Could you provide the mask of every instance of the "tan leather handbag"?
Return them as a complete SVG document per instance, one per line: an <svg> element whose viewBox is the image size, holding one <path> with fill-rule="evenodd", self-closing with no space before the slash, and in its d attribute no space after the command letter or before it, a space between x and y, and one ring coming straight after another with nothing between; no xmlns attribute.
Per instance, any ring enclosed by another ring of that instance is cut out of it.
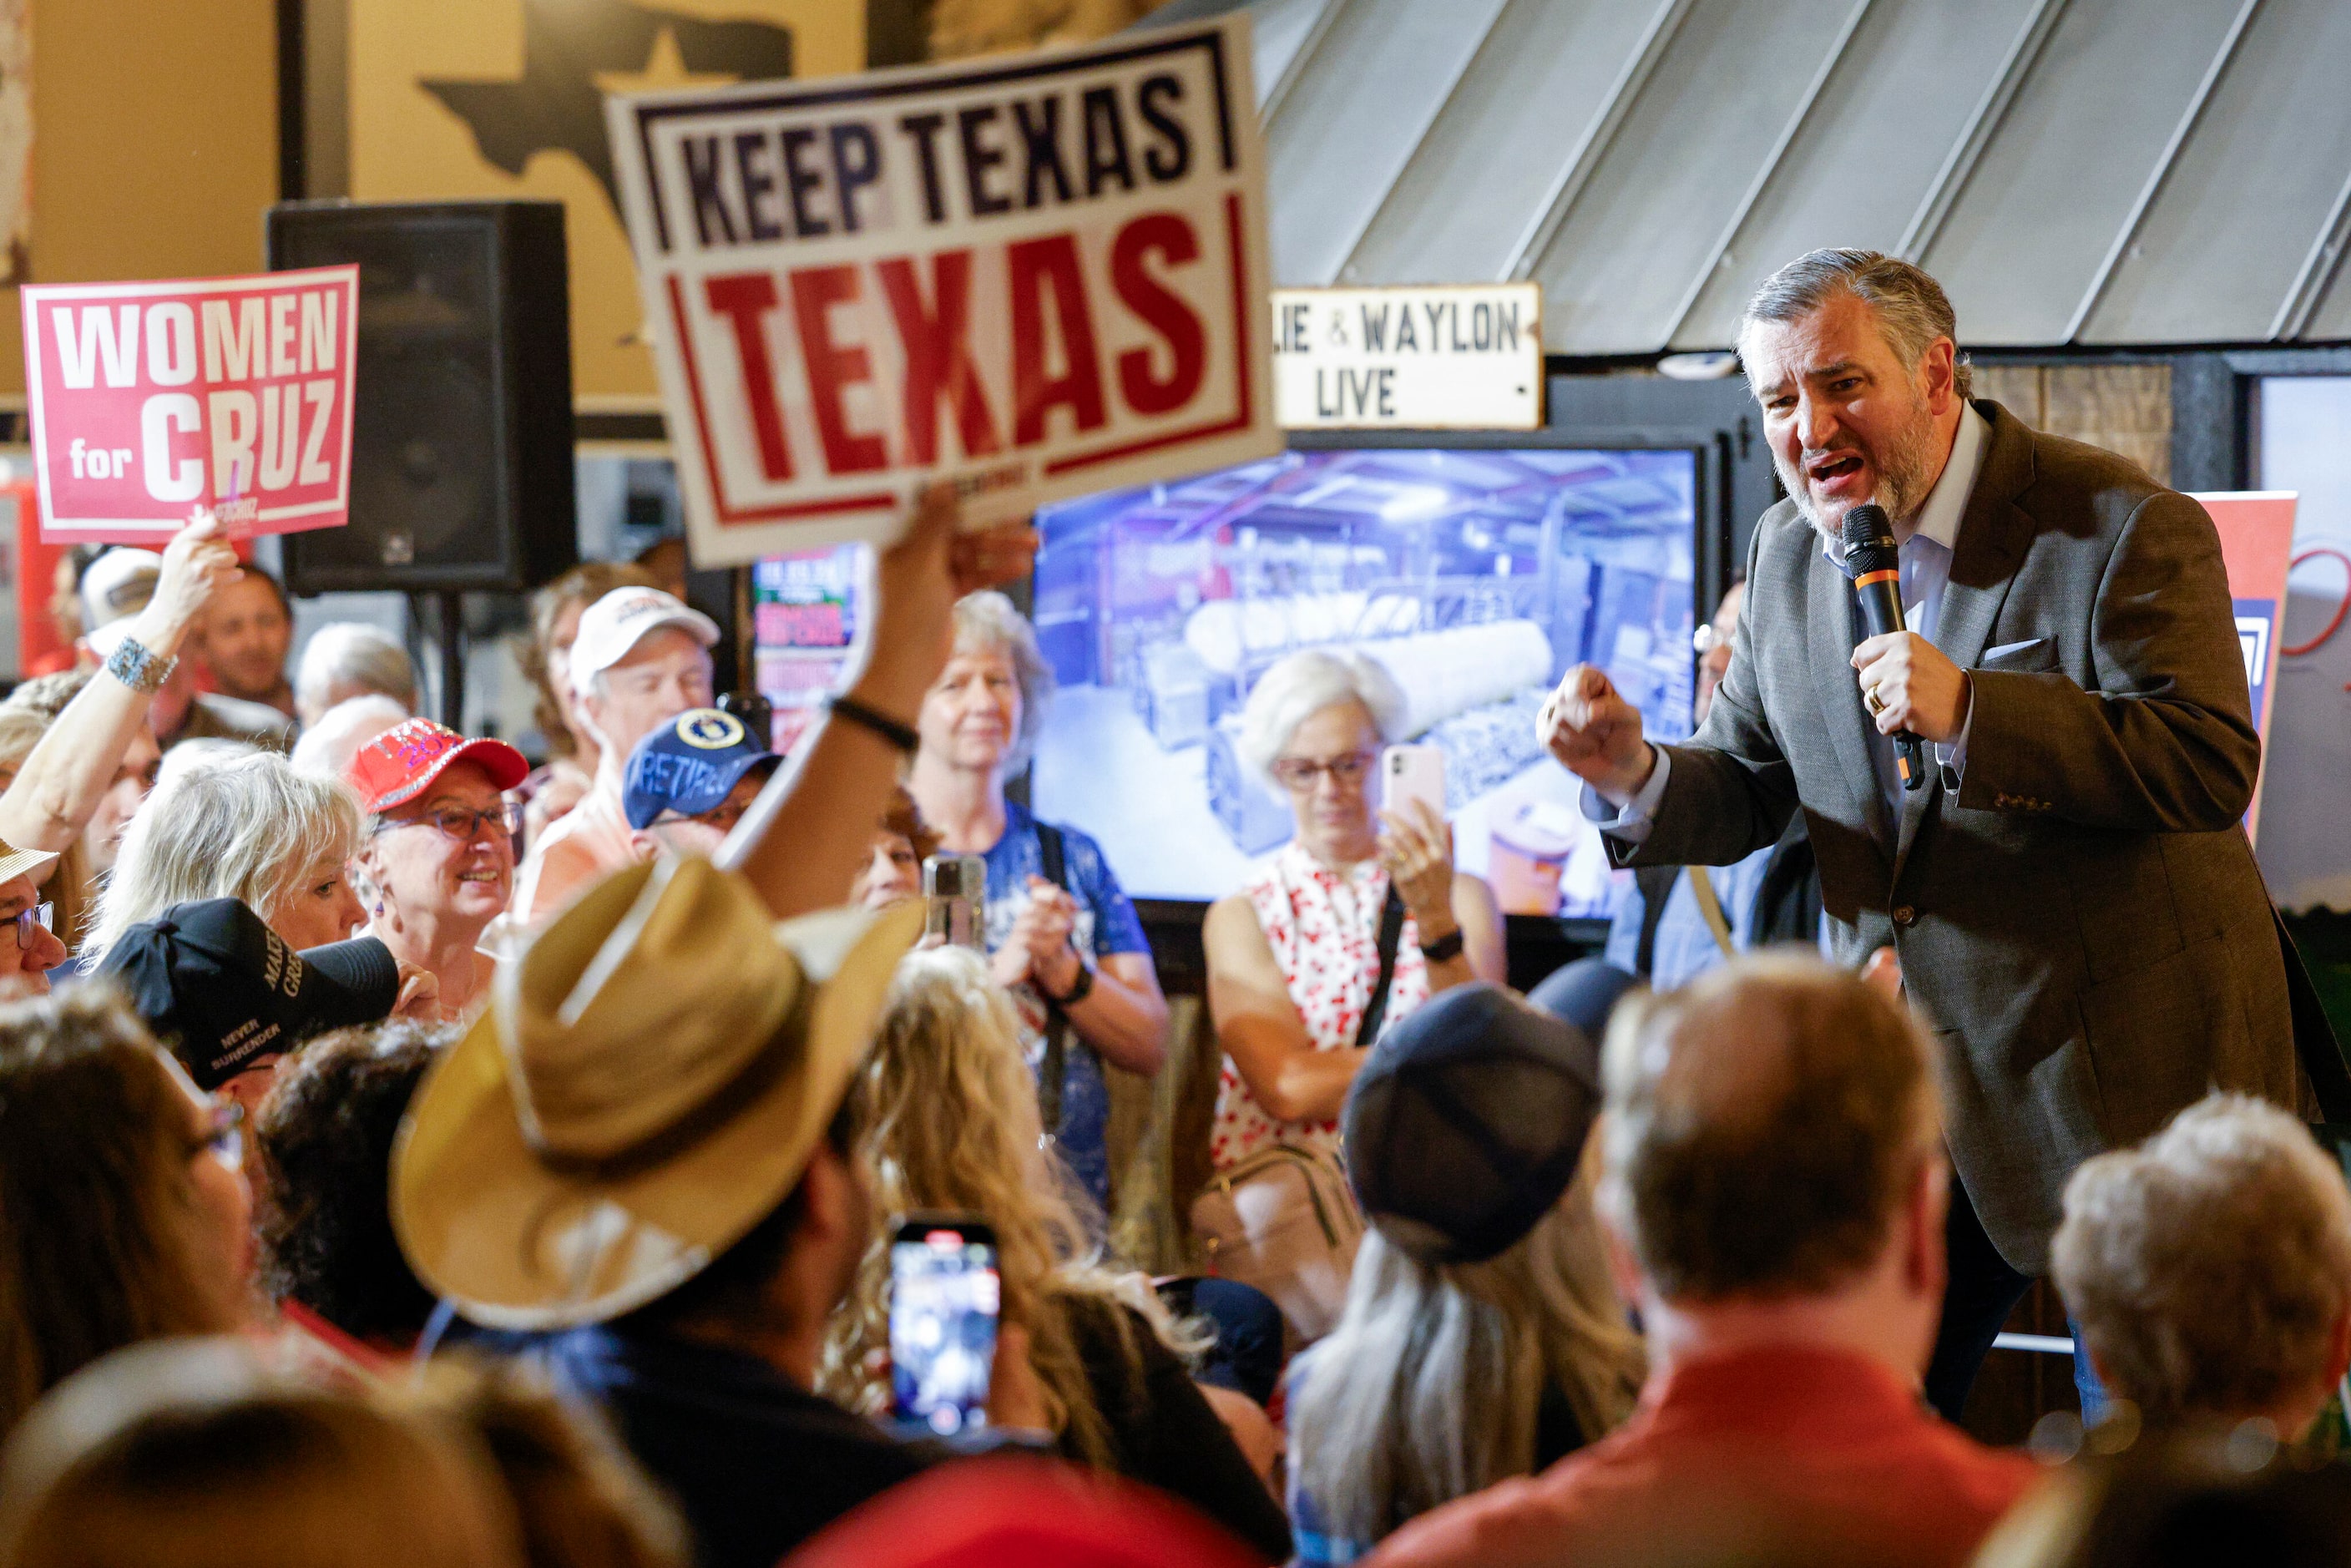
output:
<svg viewBox="0 0 2351 1568"><path fill-rule="evenodd" d="M1315 1146L1276 1143L1215 1174L1190 1209L1193 1231L1212 1274L1253 1286L1272 1299L1284 1315L1290 1349L1295 1351L1330 1333L1343 1312L1353 1264L1364 1227L1340 1158ZM1405 910L1392 883L1383 910L1378 942L1378 974L1353 1041L1358 1047L1376 1040L1384 1017Z"/></svg>
<svg viewBox="0 0 2351 1568"><path fill-rule="evenodd" d="M1192 1205L1190 1218L1209 1273L1255 1287L1275 1301L1299 1349L1327 1334L1340 1319L1364 1224L1338 1158L1319 1149L1277 1143L1216 1174Z"/></svg>

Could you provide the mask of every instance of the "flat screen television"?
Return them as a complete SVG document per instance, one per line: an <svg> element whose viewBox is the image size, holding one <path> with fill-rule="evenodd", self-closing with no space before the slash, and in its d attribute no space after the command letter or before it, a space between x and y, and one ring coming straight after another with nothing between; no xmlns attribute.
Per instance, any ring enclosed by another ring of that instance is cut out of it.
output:
<svg viewBox="0 0 2351 1568"><path fill-rule="evenodd" d="M1038 748L1030 791L1038 811L1096 835L1131 896L1199 902L1234 891L1292 835L1290 810L1277 787L1240 766L1233 746L1239 712L1256 681L1284 653L1312 646L1351 646L1383 661L1407 695L1414 738L1443 748L1458 864L1489 879L1509 913L1605 918L1620 892L1566 773L1537 747L1534 716L1557 676L1578 661L1600 664L1639 707L1653 737L1680 739L1691 731L1701 465L1698 449L1552 445L1532 433L1520 444L1302 450L1177 482L1084 497L1042 510L1033 617L1060 687Z"/></svg>

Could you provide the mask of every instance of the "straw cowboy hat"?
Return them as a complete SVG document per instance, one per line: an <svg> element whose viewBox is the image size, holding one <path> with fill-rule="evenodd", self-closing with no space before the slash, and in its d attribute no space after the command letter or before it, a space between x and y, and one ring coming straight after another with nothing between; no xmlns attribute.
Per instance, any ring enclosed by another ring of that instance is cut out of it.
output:
<svg viewBox="0 0 2351 1568"><path fill-rule="evenodd" d="M492 1006L423 1082L394 1145L391 1215L403 1250L423 1281L475 1323L508 1330L549 1330L609 1320L663 1296L700 1270L775 1208L796 1185L871 1046L895 964L920 934L922 907L913 903L880 915L841 909L776 924L746 879L698 859L665 859L611 875L578 900L497 974Z"/></svg>
<svg viewBox="0 0 2351 1568"><path fill-rule="evenodd" d="M0 884L27 874L57 859L57 852L34 850L19 850L0 839Z"/></svg>

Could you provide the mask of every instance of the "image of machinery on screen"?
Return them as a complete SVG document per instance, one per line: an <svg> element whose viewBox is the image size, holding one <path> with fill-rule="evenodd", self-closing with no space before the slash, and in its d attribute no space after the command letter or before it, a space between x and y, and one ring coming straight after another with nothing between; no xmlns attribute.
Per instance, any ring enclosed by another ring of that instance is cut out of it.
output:
<svg viewBox="0 0 2351 1568"><path fill-rule="evenodd" d="M1039 812L1096 834L1133 897L1207 900L1233 891L1292 835L1291 810L1278 787L1241 768L1235 747L1240 710L1258 678L1286 653L1311 647L1351 647L1382 662L1408 699L1407 738L1442 748L1458 863L1490 880L1507 912L1604 917L1617 893L1595 832L1578 810L1572 779L1537 747L1534 716L1558 675L1579 661L1601 666L1642 712L1651 738L1676 741L1691 731L1698 456L1688 450L1359 448L1295 453L1181 481L1088 497L1041 510L1034 621L1061 686L1039 748L1032 789Z"/></svg>

